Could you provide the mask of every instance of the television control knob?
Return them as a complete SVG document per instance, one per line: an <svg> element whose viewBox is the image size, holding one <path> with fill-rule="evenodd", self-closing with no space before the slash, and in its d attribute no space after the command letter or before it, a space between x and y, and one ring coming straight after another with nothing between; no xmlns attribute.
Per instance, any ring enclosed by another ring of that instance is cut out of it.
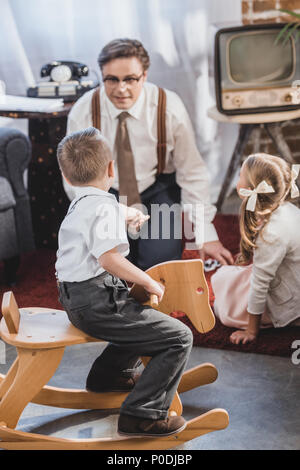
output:
<svg viewBox="0 0 300 470"><path fill-rule="evenodd" d="M232 102L234 105L240 107L243 101L243 100L241 96L238 95L236 96L232 99Z"/></svg>
<svg viewBox="0 0 300 470"><path fill-rule="evenodd" d="M293 97L291 93L289 93L285 95L284 98L285 102L290 103L292 102Z"/></svg>

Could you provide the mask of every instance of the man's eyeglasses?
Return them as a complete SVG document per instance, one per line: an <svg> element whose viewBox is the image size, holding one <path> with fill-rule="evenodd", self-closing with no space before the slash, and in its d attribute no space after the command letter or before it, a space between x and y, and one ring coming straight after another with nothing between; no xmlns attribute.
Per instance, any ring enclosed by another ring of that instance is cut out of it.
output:
<svg viewBox="0 0 300 470"><path fill-rule="evenodd" d="M143 76L144 72L138 77L131 77L133 76L125 77L122 81L118 78L113 76L109 76L103 79L103 83L110 88L114 88L117 87L120 83L124 83L126 87L133 87L137 85L137 84Z"/></svg>

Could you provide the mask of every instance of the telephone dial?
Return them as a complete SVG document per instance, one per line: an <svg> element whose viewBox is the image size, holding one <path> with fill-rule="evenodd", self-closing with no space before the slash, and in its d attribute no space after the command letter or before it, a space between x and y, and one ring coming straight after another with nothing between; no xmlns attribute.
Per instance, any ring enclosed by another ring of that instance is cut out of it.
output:
<svg viewBox="0 0 300 470"><path fill-rule="evenodd" d="M46 64L41 68L40 74L42 78L46 77L50 77L50 80L38 82L36 86L28 88L27 92L27 96L31 97L48 98L62 98L66 101L74 101L87 91L99 85L98 81L88 80L83 80L82 77L86 77L89 73L88 66L80 62L66 61L53 61Z"/></svg>

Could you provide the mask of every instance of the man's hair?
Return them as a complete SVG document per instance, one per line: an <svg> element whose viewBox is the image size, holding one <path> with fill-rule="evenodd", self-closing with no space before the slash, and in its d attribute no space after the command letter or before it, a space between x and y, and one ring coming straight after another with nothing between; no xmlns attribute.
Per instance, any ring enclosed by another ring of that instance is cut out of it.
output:
<svg viewBox="0 0 300 470"><path fill-rule="evenodd" d="M150 59L148 53L140 41L132 39L124 38L119 39L115 39L110 42L103 48L98 57L98 63L101 71L103 66L109 62L114 59L121 58L128 58L135 57L140 60L144 71L148 70L150 63Z"/></svg>
<svg viewBox="0 0 300 470"><path fill-rule="evenodd" d="M57 157L59 166L62 172L72 185L77 186L85 185L92 181L103 177L108 164L112 157L107 141L103 136L100 131L93 127L88 128L80 131L74 132L64 138L59 144L57 150Z"/></svg>

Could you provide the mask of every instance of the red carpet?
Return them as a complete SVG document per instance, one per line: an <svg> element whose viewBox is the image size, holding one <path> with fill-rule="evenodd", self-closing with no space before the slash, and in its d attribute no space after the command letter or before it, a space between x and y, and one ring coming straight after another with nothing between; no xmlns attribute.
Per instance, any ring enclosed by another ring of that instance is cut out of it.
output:
<svg viewBox="0 0 300 470"><path fill-rule="evenodd" d="M35 252L28 253L22 257L22 261L19 273L19 279L18 284L13 290L19 306L25 307L36 306L62 309L58 301L54 267L55 261L55 251L47 249L40 249ZM231 350L273 355L291 357L293 350L291 346L294 340L300 340L300 328L289 328L271 329L262 331L255 342L247 345L234 345L229 342L229 336L234 329L223 326L218 320L214 329L210 332L205 334L201 334L196 331L183 313L176 312L172 314L190 326L194 334L194 345L199 346L226 350ZM215 223L220 239L226 248L230 250L233 254L237 254L238 250L239 238L238 220L236 216L227 216L217 215ZM2 264L0 267L0 292L1 298L4 291L8 289L3 285ZM198 257L197 252L189 251L185 251L183 255L185 259ZM212 273L208 273L207 278L210 291L210 300L212 305L214 299L209 280Z"/></svg>

